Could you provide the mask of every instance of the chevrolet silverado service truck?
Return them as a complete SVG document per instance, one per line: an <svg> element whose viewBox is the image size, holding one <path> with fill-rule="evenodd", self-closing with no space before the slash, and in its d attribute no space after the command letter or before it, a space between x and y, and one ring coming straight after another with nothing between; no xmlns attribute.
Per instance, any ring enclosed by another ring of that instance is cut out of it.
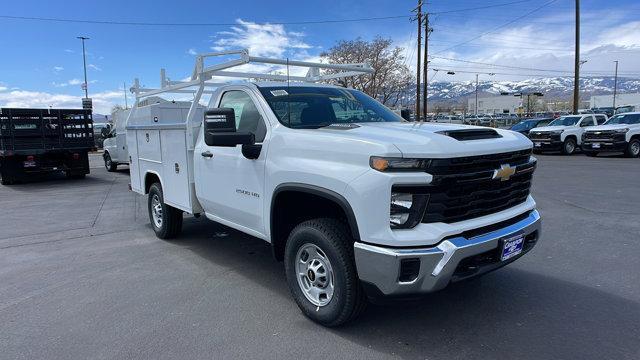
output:
<svg viewBox="0 0 640 360"><path fill-rule="evenodd" d="M540 237L540 217L529 191L537 159L531 156L532 144L525 136L512 131L460 125L409 123L364 93L355 90L319 83L345 76L356 76L372 72L366 64L325 64L254 57L244 50L198 56L190 80L170 81L161 70L161 86L157 89L141 88L137 79L132 89L137 101L129 115L127 131L132 191L148 195L148 211L152 227L159 238L171 238L179 235L184 213L200 215L271 243L275 258L283 261L287 282L295 301L306 316L326 326L335 326L356 318L371 297L418 295L442 289L450 283L482 274L511 263L532 249ZM286 66L286 75L239 72L229 68L248 63ZM192 100L142 104L147 97L166 96L192 95ZM267 82L215 82L224 77L259 79ZM205 59L217 56L232 57L214 65L205 65ZM308 67L306 75L290 75L289 67Z"/></svg>

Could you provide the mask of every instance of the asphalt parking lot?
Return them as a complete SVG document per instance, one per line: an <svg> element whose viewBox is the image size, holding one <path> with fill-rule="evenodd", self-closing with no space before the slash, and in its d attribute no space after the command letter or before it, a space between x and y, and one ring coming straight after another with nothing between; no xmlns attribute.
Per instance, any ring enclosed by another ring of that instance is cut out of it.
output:
<svg viewBox="0 0 640 360"><path fill-rule="evenodd" d="M156 239L148 223L145 198L128 191L128 171L106 172L99 157L93 155L91 174L86 179L69 181L61 177L0 188L0 359L36 359L135 358L152 359L299 358L516 359L640 359L640 160L618 157L540 156L533 192L543 216L543 239L531 253L507 267L476 280L460 283L417 302L370 306L358 322L336 329L325 329L304 318L289 295L281 264L273 260L267 244L206 220L186 218L182 238L172 242Z"/></svg>

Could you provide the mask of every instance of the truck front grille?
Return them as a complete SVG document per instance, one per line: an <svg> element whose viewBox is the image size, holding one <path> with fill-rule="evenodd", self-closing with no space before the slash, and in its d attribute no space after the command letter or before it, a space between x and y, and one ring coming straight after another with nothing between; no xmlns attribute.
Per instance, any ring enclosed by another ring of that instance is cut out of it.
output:
<svg viewBox="0 0 640 360"><path fill-rule="evenodd" d="M531 131L529 135L530 140L535 140L560 141L561 135L557 133L545 132L537 132Z"/></svg>
<svg viewBox="0 0 640 360"><path fill-rule="evenodd" d="M443 222L452 223L487 215L507 209L525 202L530 192L531 183L533 172L536 166L536 161L531 158L531 150L507 153L446 159L433 159L427 172L433 175L432 183L421 190L429 195L429 201L422 222L427 223ZM494 173L506 164L517 171L508 180L494 179Z"/></svg>
<svg viewBox="0 0 640 360"><path fill-rule="evenodd" d="M584 139L587 141L625 141L625 133L617 133L613 131L588 131L584 133Z"/></svg>

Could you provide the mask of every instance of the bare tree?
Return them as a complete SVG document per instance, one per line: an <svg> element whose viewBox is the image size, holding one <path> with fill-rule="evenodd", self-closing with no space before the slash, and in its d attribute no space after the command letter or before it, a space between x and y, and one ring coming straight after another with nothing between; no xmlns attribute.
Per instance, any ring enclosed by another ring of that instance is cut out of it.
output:
<svg viewBox="0 0 640 360"><path fill-rule="evenodd" d="M392 40L378 37L370 42L359 38L353 40L346 40L340 41L333 47L321 54L322 59L334 63L367 63L373 68L374 72L370 74L338 79L332 81L337 85L353 88L362 91L379 100L385 105L393 107L398 105L409 87L415 85L415 78L405 62L403 54L404 49L399 47L393 47Z"/></svg>

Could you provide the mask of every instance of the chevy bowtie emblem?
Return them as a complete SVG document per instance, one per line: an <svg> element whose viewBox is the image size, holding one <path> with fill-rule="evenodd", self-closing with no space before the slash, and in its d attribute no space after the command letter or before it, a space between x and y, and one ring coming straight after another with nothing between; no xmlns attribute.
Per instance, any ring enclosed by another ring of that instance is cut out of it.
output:
<svg viewBox="0 0 640 360"><path fill-rule="evenodd" d="M498 169L494 170L494 173L492 179L498 179L498 178L502 181L506 181L510 179L510 177L514 175L516 173L516 169L511 167L509 164L503 164L500 169Z"/></svg>

